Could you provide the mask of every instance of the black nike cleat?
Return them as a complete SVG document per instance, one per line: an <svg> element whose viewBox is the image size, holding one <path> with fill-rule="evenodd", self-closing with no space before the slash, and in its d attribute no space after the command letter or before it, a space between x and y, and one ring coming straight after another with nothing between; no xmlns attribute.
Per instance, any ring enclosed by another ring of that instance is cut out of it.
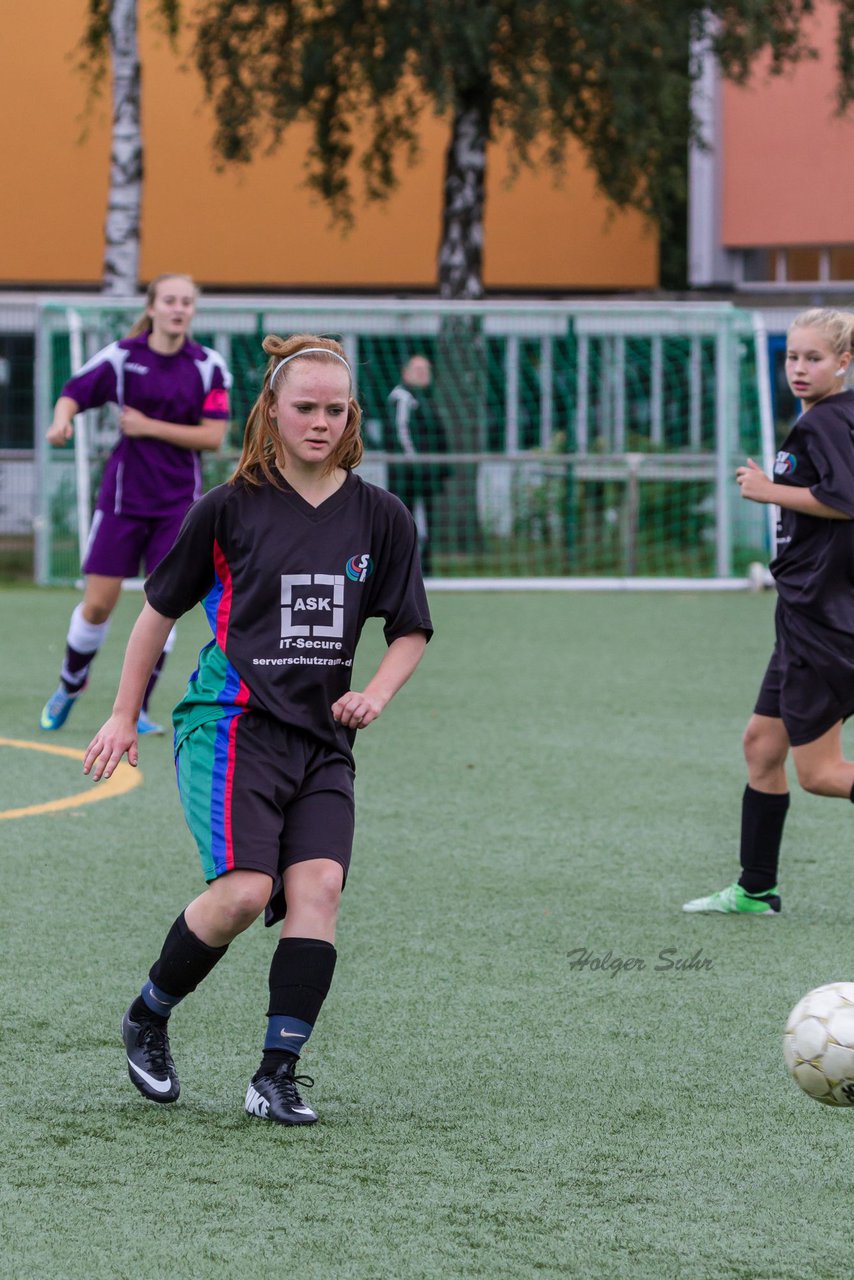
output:
<svg viewBox="0 0 854 1280"><path fill-rule="evenodd" d="M166 1028L147 1021L135 1022L131 1020L129 1008L122 1018L122 1037L127 1051L128 1071L131 1080L139 1091L147 1098L157 1103L168 1103L176 1100L181 1091L170 1049Z"/></svg>
<svg viewBox="0 0 854 1280"><path fill-rule="evenodd" d="M310 1088L314 1086L313 1078L306 1076L295 1076L294 1071L295 1062L283 1062L273 1073L256 1073L248 1087L245 1102L245 1110L248 1115L286 1125L312 1124L318 1120L317 1114L304 1103L297 1088L298 1084Z"/></svg>

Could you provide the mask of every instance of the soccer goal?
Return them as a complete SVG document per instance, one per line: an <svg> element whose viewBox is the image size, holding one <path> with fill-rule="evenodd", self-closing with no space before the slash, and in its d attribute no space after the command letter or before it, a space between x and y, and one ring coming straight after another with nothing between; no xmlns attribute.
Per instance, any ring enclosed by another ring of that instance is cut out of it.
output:
<svg viewBox="0 0 854 1280"><path fill-rule="evenodd" d="M740 501L734 469L749 454L770 470L774 454L765 335L757 315L727 304L517 302L445 303L432 300L201 298L193 336L220 351L234 372L233 427L224 450L204 459L207 485L225 480L233 465L249 408L256 396L266 362L260 343L265 333L309 332L336 336L347 350L364 416L364 478L395 490L414 513L430 578L441 586L511 588L743 586L751 562L767 562L772 550L773 510ZM109 407L86 415L72 451L39 446L40 510L36 556L39 583L76 581L100 474L117 432L117 414ZM49 422L53 403L73 368L127 331L141 307L140 300L111 301L89 298L47 300L40 306L36 348L36 401L39 422Z"/></svg>

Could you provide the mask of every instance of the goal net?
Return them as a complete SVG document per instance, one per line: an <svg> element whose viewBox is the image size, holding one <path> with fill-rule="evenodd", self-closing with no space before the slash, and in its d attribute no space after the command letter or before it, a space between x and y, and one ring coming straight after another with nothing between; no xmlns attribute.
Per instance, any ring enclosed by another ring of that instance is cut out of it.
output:
<svg viewBox="0 0 854 1280"><path fill-rule="evenodd" d="M771 467L774 450L764 336L755 315L727 304L571 303L445 303L423 300L201 298L193 337L223 354L234 375L233 427L221 453L202 455L207 486L224 481L234 464L248 411L257 395L266 362L260 343L266 333L308 332L336 336L347 350L364 416L365 459L359 471L366 479L396 491L414 513L429 576L449 586L504 586L735 585L744 582L749 564L770 558L772 509L740 501L733 471L749 455ZM36 556L38 582L75 582L103 464L117 436L117 411L109 406L80 416L74 448L39 447L40 501ZM49 423L54 401L73 369L128 330L142 304L91 299L48 300L39 308L36 395L39 423Z"/></svg>

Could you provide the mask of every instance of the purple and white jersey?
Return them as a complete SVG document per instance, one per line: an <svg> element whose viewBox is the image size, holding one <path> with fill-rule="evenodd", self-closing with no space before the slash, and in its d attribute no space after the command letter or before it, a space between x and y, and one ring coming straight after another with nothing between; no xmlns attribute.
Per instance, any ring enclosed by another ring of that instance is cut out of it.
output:
<svg viewBox="0 0 854 1280"><path fill-rule="evenodd" d="M112 343L93 356L64 386L61 394L72 398L83 411L110 403L135 409L155 420L192 427L204 420L227 420L229 416L229 390L233 379L217 352L189 340L175 354L165 355L152 350L145 334ZM187 509L202 492L199 452L151 438L121 436L109 457L98 494L98 509L135 517L158 517Z"/></svg>

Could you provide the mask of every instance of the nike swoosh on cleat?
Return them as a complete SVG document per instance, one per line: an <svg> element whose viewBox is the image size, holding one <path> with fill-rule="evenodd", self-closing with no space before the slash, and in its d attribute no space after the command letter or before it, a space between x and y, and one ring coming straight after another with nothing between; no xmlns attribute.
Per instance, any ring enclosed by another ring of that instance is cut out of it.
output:
<svg viewBox="0 0 854 1280"><path fill-rule="evenodd" d="M301 1114L310 1115L316 1114L309 1108L305 1107L294 1107L293 1110Z"/></svg>
<svg viewBox="0 0 854 1280"><path fill-rule="evenodd" d="M167 1093L172 1087L172 1082L168 1078L164 1081L155 1079L132 1062L128 1056L128 1062L131 1069L150 1087L155 1091L159 1093Z"/></svg>

